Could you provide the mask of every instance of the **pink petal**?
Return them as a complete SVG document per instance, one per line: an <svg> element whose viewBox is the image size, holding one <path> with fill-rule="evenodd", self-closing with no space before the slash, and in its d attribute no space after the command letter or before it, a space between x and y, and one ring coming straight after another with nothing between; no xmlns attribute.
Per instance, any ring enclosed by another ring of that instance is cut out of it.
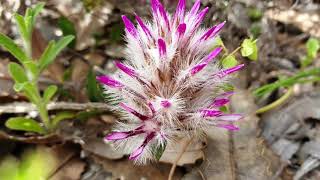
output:
<svg viewBox="0 0 320 180"><path fill-rule="evenodd" d="M177 29L178 35L178 37L182 37L186 30L186 24L184 23L180 24L179 25Z"/></svg>
<svg viewBox="0 0 320 180"><path fill-rule="evenodd" d="M144 23L141 18L137 15L135 15L136 20L146 35L151 38L152 36L150 31L146 25Z"/></svg>
<svg viewBox="0 0 320 180"><path fill-rule="evenodd" d="M159 40L158 38L158 46L160 57L162 57L166 55L166 45L164 40L160 38Z"/></svg>
<svg viewBox="0 0 320 180"><path fill-rule="evenodd" d="M199 64L193 67L190 72L192 76L193 75L194 75L203 69L207 64L205 63L201 64Z"/></svg>
<svg viewBox="0 0 320 180"><path fill-rule="evenodd" d="M105 137L105 140L117 140L124 139L128 137L130 133L128 132L113 132L109 134Z"/></svg>
<svg viewBox="0 0 320 180"><path fill-rule="evenodd" d="M162 100L160 103L162 107L167 108L169 108L171 105L170 101L166 100Z"/></svg>
<svg viewBox="0 0 320 180"><path fill-rule="evenodd" d="M143 126L141 126L132 131L122 132L112 132L105 137L105 140L110 140L108 141L115 140L119 140L127 138L133 136L143 133L145 132L142 130Z"/></svg>
<svg viewBox="0 0 320 180"><path fill-rule="evenodd" d="M160 2L159 4L159 10L160 14L166 25L169 30L170 30L170 26L168 17L167 13L164 8L162 4Z"/></svg>
<svg viewBox="0 0 320 180"><path fill-rule="evenodd" d="M140 147L139 147L135 150L134 151L129 157L130 160L136 160L142 153L147 144L155 137L155 133L153 132L151 133L149 133Z"/></svg>
<svg viewBox="0 0 320 180"><path fill-rule="evenodd" d="M226 23L225 21L209 29L200 39L201 40L206 40L210 37L213 37L220 32L220 31L225 24Z"/></svg>
<svg viewBox="0 0 320 180"><path fill-rule="evenodd" d="M216 107L220 107L226 105L228 102L229 104L229 99L223 98L219 99L215 99L211 105L212 106Z"/></svg>
<svg viewBox="0 0 320 180"><path fill-rule="evenodd" d="M150 101L148 104L150 110L151 110L153 116L155 113L156 112L154 107L152 103Z"/></svg>
<svg viewBox="0 0 320 180"><path fill-rule="evenodd" d="M140 120L144 121L148 119L150 118L148 117L144 115L143 115L135 110L128 106L124 103L119 103L120 108L121 107L128 112L139 118Z"/></svg>
<svg viewBox="0 0 320 180"><path fill-rule="evenodd" d="M203 20L209 9L208 7L207 7L203 9L198 15L196 19L195 27L192 29L194 29L198 28L201 23Z"/></svg>
<svg viewBox="0 0 320 180"><path fill-rule="evenodd" d="M108 76L104 75L102 76L98 76L96 77L97 81L99 81L101 83L113 88L121 88L125 86L119 82L120 81L115 80Z"/></svg>
<svg viewBox="0 0 320 180"><path fill-rule="evenodd" d="M217 77L222 78L232 73L236 72L240 70L244 67L244 64L239 64L241 65L238 65L234 67L223 70L214 75L215 76L219 76Z"/></svg>
<svg viewBox="0 0 320 180"><path fill-rule="evenodd" d="M141 146L139 147L135 150L134 151L129 157L130 160L136 160L142 153L145 147L146 146Z"/></svg>
<svg viewBox="0 0 320 180"><path fill-rule="evenodd" d="M158 8L160 3L158 0L151 0L151 7L153 14L157 15Z"/></svg>
<svg viewBox="0 0 320 180"><path fill-rule="evenodd" d="M179 22L182 22L184 18L185 7L186 1L187 0L179 0L176 10L174 17L174 21L179 20Z"/></svg>
<svg viewBox="0 0 320 180"><path fill-rule="evenodd" d="M134 69L130 68L127 66L123 64L118 61L115 61L115 63L116 67L117 67L122 71L128 75L132 77L136 77L137 75Z"/></svg>
<svg viewBox="0 0 320 180"><path fill-rule="evenodd" d="M200 111L203 115L205 117L216 117L221 115L223 113L221 111L217 110L208 109L204 109Z"/></svg>
<svg viewBox="0 0 320 180"><path fill-rule="evenodd" d="M219 47L215 49L207 56L205 58L202 62L204 63L208 63L213 59L221 52L223 48Z"/></svg>
<svg viewBox="0 0 320 180"><path fill-rule="evenodd" d="M190 11L190 16L192 16L196 15L196 14L198 11L200 7L200 4L201 0L197 0L194 4Z"/></svg>
<svg viewBox="0 0 320 180"><path fill-rule="evenodd" d="M236 126L232 124L220 124L216 125L217 127L224 128L228 130L233 131L239 130L239 127Z"/></svg>
<svg viewBox="0 0 320 180"><path fill-rule="evenodd" d="M132 36L137 37L138 33L137 34L137 30L131 21L124 15L122 15L122 19L124 23L126 29L128 33L130 33Z"/></svg>
<svg viewBox="0 0 320 180"><path fill-rule="evenodd" d="M222 115L218 117L219 120L226 121L237 121L241 119L242 117L242 115L238 114L224 114L226 115Z"/></svg>

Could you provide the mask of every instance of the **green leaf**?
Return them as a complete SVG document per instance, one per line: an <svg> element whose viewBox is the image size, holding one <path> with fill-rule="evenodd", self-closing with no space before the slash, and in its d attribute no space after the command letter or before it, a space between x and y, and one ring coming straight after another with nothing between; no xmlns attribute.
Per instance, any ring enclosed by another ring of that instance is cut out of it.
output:
<svg viewBox="0 0 320 180"><path fill-rule="evenodd" d="M21 117L15 117L7 120L5 124L7 128L15 130L19 130L23 131L34 132L41 134L45 134L46 132L40 125L38 122L32 119Z"/></svg>
<svg viewBox="0 0 320 180"><path fill-rule="evenodd" d="M48 103L55 94L57 91L58 87L54 85L50 85L50 87L49 85L45 91L44 90L43 101L46 103Z"/></svg>
<svg viewBox="0 0 320 180"><path fill-rule="evenodd" d="M156 160L160 160L160 159L166 148L167 142L164 142L166 143L159 145L161 146L154 146L153 150L154 156L156 159Z"/></svg>
<svg viewBox="0 0 320 180"><path fill-rule="evenodd" d="M19 92L23 90L26 83L18 83L16 82L13 87L13 89L17 92Z"/></svg>
<svg viewBox="0 0 320 180"><path fill-rule="evenodd" d="M24 65L26 69L30 72L31 72L33 78L34 78L38 77L39 71L38 67L37 66L36 62L29 60L25 62Z"/></svg>
<svg viewBox="0 0 320 180"><path fill-rule="evenodd" d="M223 59L222 58L222 63L221 61L223 68L230 68L236 66L238 63L234 56L233 55L229 55Z"/></svg>
<svg viewBox="0 0 320 180"><path fill-rule="evenodd" d="M8 65L8 69L11 76L15 81L17 83L23 83L28 81L28 79L25 71L19 64L15 63L11 63Z"/></svg>
<svg viewBox="0 0 320 180"><path fill-rule="evenodd" d="M46 180L51 179L50 176L51 173L54 172L56 165L57 167L57 162L54 154L53 151L43 146L37 146L37 148L29 149L23 153L22 159L20 164L19 167L19 180Z"/></svg>
<svg viewBox="0 0 320 180"><path fill-rule="evenodd" d="M29 100L35 104L37 104L39 102L40 98L38 94L37 87L36 89L35 85L30 83L31 82L26 82L25 84L24 82L23 89L26 96L27 96Z"/></svg>
<svg viewBox="0 0 320 180"><path fill-rule="evenodd" d="M318 50L320 49L320 44L319 40L318 40L314 38L309 38L306 44L307 51L307 55L313 59L316 58Z"/></svg>
<svg viewBox="0 0 320 180"><path fill-rule="evenodd" d="M72 36L76 37L76 31L74 25L70 20L65 17L60 17L58 21L58 25L61 30L62 30L64 36L69 35L74 35ZM68 47L73 48L75 47L76 43L76 38L72 40L72 41L68 46Z"/></svg>
<svg viewBox="0 0 320 180"><path fill-rule="evenodd" d="M249 59L254 61L257 60L258 56L258 50L255 40L254 42L253 49L253 53L247 57L249 58Z"/></svg>
<svg viewBox="0 0 320 180"><path fill-rule="evenodd" d="M3 48L10 52L14 57L22 63L26 62L29 59L23 50L14 43L14 41L5 35L1 33L0 34L0 45L4 47Z"/></svg>
<svg viewBox="0 0 320 180"><path fill-rule="evenodd" d="M62 38L56 43L53 41L51 41L42 55L39 60L39 67L40 71L44 70L47 66L53 62L56 57L62 50L63 49L74 39L74 36L70 35L69 35Z"/></svg>
<svg viewBox="0 0 320 180"><path fill-rule="evenodd" d="M247 57L252 60L257 60L258 55L258 51L257 47L256 40L249 39L246 39L242 42L241 47L241 54L243 57Z"/></svg>
<svg viewBox="0 0 320 180"><path fill-rule="evenodd" d="M88 96L91 102L100 102L104 100L103 93L102 89L100 85L97 81L96 79L96 75L93 72L91 68L90 71L88 73L86 83L87 96Z"/></svg>
<svg viewBox="0 0 320 180"><path fill-rule="evenodd" d="M14 17L18 26L20 34L25 41L29 40L30 38L30 34L29 34L27 25L26 25L24 17L18 14L15 14Z"/></svg>
<svg viewBox="0 0 320 180"><path fill-rule="evenodd" d="M76 115L74 112L60 112L59 114L58 112L52 120L52 123L53 127L56 127L60 121L61 122L63 120L74 118Z"/></svg>
<svg viewBox="0 0 320 180"><path fill-rule="evenodd" d="M37 3L37 5L32 9L31 14L31 19L32 17L31 22L32 27L34 26L36 19L36 18L41 11L43 10L45 3L41 2L42 3Z"/></svg>

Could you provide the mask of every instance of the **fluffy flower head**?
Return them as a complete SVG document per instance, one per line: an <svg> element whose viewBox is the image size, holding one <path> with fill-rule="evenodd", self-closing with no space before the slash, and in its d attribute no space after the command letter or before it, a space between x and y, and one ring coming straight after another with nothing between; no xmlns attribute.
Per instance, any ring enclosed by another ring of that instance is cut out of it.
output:
<svg viewBox="0 0 320 180"><path fill-rule="evenodd" d="M203 134L213 126L234 130L239 129L233 123L242 117L237 114L226 114L219 109L228 103L232 92L224 92L221 87L228 79L228 75L241 69L244 65L240 65L227 69L220 69L216 59L221 51L221 47L211 47L216 42L216 37L226 22L220 23L208 29L202 29L200 26L209 8L200 9L200 0L196 1L191 10L187 12L185 8L185 0L180 0L174 14L170 15L158 0L151 0L151 6L153 18L151 22L146 22L136 15L136 27L126 16L122 16L125 27L127 44L126 51L126 64L116 61L115 64L120 71L111 76L98 76L97 78L106 88L106 92L114 95L116 99L121 99L119 106L122 110L124 115L123 120L116 125L113 132L106 136L105 140L114 142L123 151L131 154L129 158L141 163L154 159L154 152L159 147L164 147L167 142L173 141L176 136L193 135Z"/></svg>

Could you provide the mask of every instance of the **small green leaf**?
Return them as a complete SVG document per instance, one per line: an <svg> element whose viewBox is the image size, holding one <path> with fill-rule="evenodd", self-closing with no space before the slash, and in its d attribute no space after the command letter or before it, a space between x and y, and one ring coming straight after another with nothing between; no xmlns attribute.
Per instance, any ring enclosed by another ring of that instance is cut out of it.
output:
<svg viewBox="0 0 320 180"><path fill-rule="evenodd" d="M74 112L60 112L59 114L58 112L52 120L52 123L53 127L56 127L60 121L61 122L63 120L74 118L76 115Z"/></svg>
<svg viewBox="0 0 320 180"><path fill-rule="evenodd" d="M86 83L87 96L88 96L91 102L100 102L104 100L103 93L102 89L100 85L96 80L96 76L93 72L91 68L90 71L88 73Z"/></svg>
<svg viewBox="0 0 320 180"><path fill-rule="evenodd" d="M13 89L17 92L19 92L23 90L26 83L18 83L16 82L13 87Z"/></svg>
<svg viewBox="0 0 320 180"><path fill-rule="evenodd" d="M25 41L27 41L30 37L30 35L28 31L27 25L26 25L24 17L18 14L15 14L14 17L19 29L20 34Z"/></svg>
<svg viewBox="0 0 320 180"><path fill-rule="evenodd" d="M58 88L56 88L58 87L54 85L50 85L50 87L49 85L45 91L44 90L43 101L46 103L48 103L55 94L56 93Z"/></svg>
<svg viewBox="0 0 320 180"><path fill-rule="evenodd" d="M5 124L9 129L25 131L31 132L35 132L41 134L45 134L46 132L40 125L38 122L32 119L25 118L23 117L15 117L7 120Z"/></svg>
<svg viewBox="0 0 320 180"><path fill-rule="evenodd" d="M3 48L10 52L14 57L22 63L26 62L28 59L28 58L24 51L14 43L14 41L5 35L1 33L0 34L0 45L4 47Z"/></svg>
<svg viewBox="0 0 320 180"><path fill-rule="evenodd" d="M17 83L23 83L28 81L28 78L27 78L25 70L20 65L16 63L11 63L8 65L8 69L11 76L15 81Z"/></svg>
<svg viewBox="0 0 320 180"><path fill-rule="evenodd" d="M157 159L155 160L160 160L160 159L166 148L167 142L164 142L166 143L159 145L161 146L155 146L153 149L154 157Z"/></svg>
<svg viewBox="0 0 320 180"><path fill-rule="evenodd" d="M39 97L37 89L34 84L29 83L31 82L26 82L25 84L24 82L23 89L25 94L28 98L31 101L35 104L37 104L39 101L40 97Z"/></svg>
<svg viewBox="0 0 320 180"><path fill-rule="evenodd" d="M241 54L243 57L247 57L252 60L257 60L258 55L258 51L257 47L256 40L249 39L246 39L242 42L241 47Z"/></svg>
<svg viewBox="0 0 320 180"><path fill-rule="evenodd" d="M53 41L50 42L45 51L42 55L39 60L39 67L40 71L44 70L48 65L52 63L57 56L62 50L63 49L74 39L74 36L70 35L69 35L62 38L56 43Z"/></svg>
<svg viewBox="0 0 320 180"><path fill-rule="evenodd" d="M25 62L24 65L26 69L30 72L31 72L32 76L32 77L36 78L34 77L38 77L39 71L38 67L37 66L36 62L29 60Z"/></svg>
<svg viewBox="0 0 320 180"><path fill-rule="evenodd" d="M320 49L320 44L319 40L318 40L314 38L310 38L307 42L306 45L307 51L307 55L313 59L316 58L318 50Z"/></svg>
<svg viewBox="0 0 320 180"><path fill-rule="evenodd" d="M62 30L64 36L69 35L74 35L72 36L76 37L76 31L74 25L70 20L65 17L60 17L58 21L58 25L61 30ZM68 46L68 47L73 48L75 47L76 43L76 38L72 40L72 41Z"/></svg>
<svg viewBox="0 0 320 180"><path fill-rule="evenodd" d="M233 55L229 55L223 59L222 58L222 63L221 61L223 68L230 68L236 66L238 63L234 56Z"/></svg>
<svg viewBox="0 0 320 180"><path fill-rule="evenodd" d="M43 10L45 3L41 2L42 3L37 3L37 4L33 9L32 7L31 16L32 18L31 23L32 27L34 26L36 19L36 18L41 11Z"/></svg>

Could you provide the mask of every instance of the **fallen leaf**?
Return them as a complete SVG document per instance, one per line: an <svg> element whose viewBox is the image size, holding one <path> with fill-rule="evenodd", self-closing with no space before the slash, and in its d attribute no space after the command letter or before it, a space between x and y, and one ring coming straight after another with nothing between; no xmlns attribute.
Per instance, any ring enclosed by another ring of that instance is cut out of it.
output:
<svg viewBox="0 0 320 180"><path fill-rule="evenodd" d="M202 159L204 158L204 154L203 150L205 147L207 143L205 140L201 140L197 138L193 138L192 140L181 157L177 163L177 165L181 166L187 164L194 164L197 160ZM162 162L169 163L173 164L183 150L184 145L190 140L190 137L184 137L179 139L172 143L168 143L167 147L166 148L159 161Z"/></svg>

